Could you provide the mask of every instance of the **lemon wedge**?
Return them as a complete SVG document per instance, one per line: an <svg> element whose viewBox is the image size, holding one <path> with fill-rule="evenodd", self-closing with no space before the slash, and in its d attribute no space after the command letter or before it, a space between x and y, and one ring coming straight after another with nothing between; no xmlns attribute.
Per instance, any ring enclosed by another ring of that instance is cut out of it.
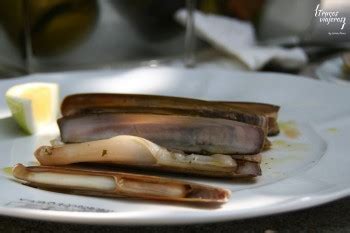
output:
<svg viewBox="0 0 350 233"><path fill-rule="evenodd" d="M14 119L24 131L30 134L36 133L43 127L55 121L58 113L58 101L59 89L57 84L53 83L27 83L14 86L9 89L8 90L5 95L6 101Z"/></svg>

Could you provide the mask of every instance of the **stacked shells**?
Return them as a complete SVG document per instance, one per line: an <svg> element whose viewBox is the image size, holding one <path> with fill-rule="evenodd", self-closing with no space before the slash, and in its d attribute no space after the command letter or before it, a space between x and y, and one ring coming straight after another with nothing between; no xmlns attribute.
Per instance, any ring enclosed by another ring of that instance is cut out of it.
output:
<svg viewBox="0 0 350 233"><path fill-rule="evenodd" d="M276 135L279 131L277 121L279 106L259 103L229 102L225 101L208 101L175 97L125 94L79 94L66 97L61 106L62 117L58 121L62 141L64 145L39 147L35 154L41 165L49 166L44 172L48 173L50 169L58 174L68 174L67 170L57 169L51 166L67 165L83 162L113 164L145 170L158 170L163 172L182 173L225 178L240 177L255 177L261 175L260 163L261 159L261 151L269 147L268 135ZM194 189L198 193L198 184L175 181L165 181L157 176L149 185L149 176L126 179L124 173L105 176L113 178L111 189L99 193L158 199L223 203L229 198L229 190L205 186L201 187L200 196L193 196ZM159 192L171 183L176 183L175 187L171 186L169 193ZM35 173L40 168L33 168L29 171L20 174ZM87 190L86 186L78 188L73 185L70 189ZM40 182L31 180L30 183L40 184ZM84 175L93 175L85 171ZM20 169L29 169L22 166Z"/></svg>

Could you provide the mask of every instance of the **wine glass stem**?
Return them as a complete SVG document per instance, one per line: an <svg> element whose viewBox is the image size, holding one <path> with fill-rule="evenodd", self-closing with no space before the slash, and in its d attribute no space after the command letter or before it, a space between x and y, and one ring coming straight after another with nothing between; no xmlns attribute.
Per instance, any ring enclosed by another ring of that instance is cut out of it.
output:
<svg viewBox="0 0 350 233"><path fill-rule="evenodd" d="M186 24L185 46L185 65L188 67L194 67L196 62L195 59L195 44L194 23L194 19L193 15L195 10L196 0L186 0L187 15Z"/></svg>

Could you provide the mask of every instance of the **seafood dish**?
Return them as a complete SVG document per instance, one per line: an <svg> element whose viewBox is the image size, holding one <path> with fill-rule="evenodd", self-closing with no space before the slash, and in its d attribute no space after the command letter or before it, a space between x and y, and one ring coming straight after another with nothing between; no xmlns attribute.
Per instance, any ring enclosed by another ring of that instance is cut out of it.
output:
<svg viewBox="0 0 350 233"><path fill-rule="evenodd" d="M173 174L177 173L202 177L212 177L218 179L238 179L243 178L250 179L262 175L260 164L263 151L270 148L269 137L279 134L279 128L277 123L279 106L264 103L217 101L151 95L87 93L67 96L61 104L62 117L57 120L61 138L52 141L52 145L42 145L33 153L41 166L29 167L19 164L14 169L14 176L26 184L35 187L52 190L59 190L70 193L114 197L129 197L192 203L224 203L230 198L230 191L223 188L208 186L176 179L163 178L161 174L168 173ZM88 169L70 168L66 166L81 164L115 165L115 171ZM129 168L136 169L138 174L127 172L120 172L118 168ZM159 175L145 175L146 171L159 172Z"/></svg>

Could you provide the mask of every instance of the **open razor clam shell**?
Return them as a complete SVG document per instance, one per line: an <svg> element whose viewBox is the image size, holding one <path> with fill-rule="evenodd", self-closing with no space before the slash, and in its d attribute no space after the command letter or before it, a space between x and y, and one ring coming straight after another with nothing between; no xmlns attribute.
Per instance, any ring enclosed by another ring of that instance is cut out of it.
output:
<svg viewBox="0 0 350 233"><path fill-rule="evenodd" d="M125 113L129 112L159 114L196 116L214 118L220 118L237 121L258 126L262 128L267 134L268 126L268 119L262 115L257 114L252 111L248 112L243 108L207 101L195 99L177 97L133 94L118 94L88 93L86 94L79 94L67 96L63 101L61 107L61 111L63 116L73 115L83 113L125 112Z"/></svg>
<svg viewBox="0 0 350 233"><path fill-rule="evenodd" d="M262 103L248 102L242 102L222 101L213 101L216 103L221 104L225 104L230 106L241 110L242 111L255 114L262 115L266 117L268 122L268 136L274 136L278 134L279 134L279 128L277 120L278 120L278 114L280 107L276 105Z"/></svg>
<svg viewBox="0 0 350 233"><path fill-rule="evenodd" d="M168 201L185 202L212 203L217 203L219 204L227 202L230 196L230 191L225 189L172 179L155 176L139 175L130 173L112 172L72 169L57 167L42 166L26 167L21 164L17 164L13 169L13 174L15 178L25 182L28 185L44 189L61 190L79 194L113 197L128 197Z"/></svg>
<svg viewBox="0 0 350 233"><path fill-rule="evenodd" d="M115 113L106 113L102 114L90 114L76 115L64 117L58 120L61 137L63 142L68 143L74 143L91 141L109 138L120 135L131 135L144 138L169 149L180 150L187 153L208 154L257 154L263 149L266 138L263 130L259 127L239 122L222 119L186 116L144 114Z"/></svg>
<svg viewBox="0 0 350 233"><path fill-rule="evenodd" d="M127 135L122 135L107 139L81 143L67 144L59 146L42 146L36 150L35 156L41 165L65 165L84 162L91 163L99 163L125 165L131 167L146 168L154 170L159 170L190 174L195 174L216 177L254 177L262 174L258 163L240 159L233 159L230 155L216 154L208 156L195 154L187 155L179 151L171 151L143 138Z"/></svg>

